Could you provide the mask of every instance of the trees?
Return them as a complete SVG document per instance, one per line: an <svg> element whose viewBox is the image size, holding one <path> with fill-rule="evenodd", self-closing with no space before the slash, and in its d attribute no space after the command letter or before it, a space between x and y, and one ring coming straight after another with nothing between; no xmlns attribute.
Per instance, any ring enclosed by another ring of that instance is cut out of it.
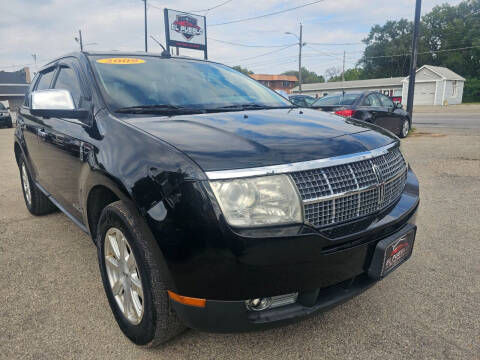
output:
<svg viewBox="0 0 480 360"><path fill-rule="evenodd" d="M465 86L465 101L480 101L476 79L480 79L480 0L465 0L455 6L445 4L434 7L431 11L423 16L421 20L419 37L417 67L427 64L446 67L456 72L467 79ZM367 46L359 63L362 67L367 78L376 78L408 75L413 27L413 23L405 19L397 21L388 21L383 25L376 25L372 27L368 36L363 41ZM449 49L460 49L453 51Z"/></svg>
<svg viewBox="0 0 480 360"><path fill-rule="evenodd" d="M347 69L345 72L344 77L346 81L357 80L361 80L366 78L364 70L361 68L350 68L352 69ZM333 82L342 81L342 78L341 73L339 74L329 78L328 79L329 82Z"/></svg>
<svg viewBox="0 0 480 360"><path fill-rule="evenodd" d="M333 78L341 77L341 75L342 69L338 66L333 66L331 67L326 69L325 72L325 76L329 82Z"/></svg>
<svg viewBox="0 0 480 360"><path fill-rule="evenodd" d="M254 72L247 69L248 68L243 68L239 65L235 65L237 66L233 66L233 70L234 69L246 75L254 74Z"/></svg>
<svg viewBox="0 0 480 360"><path fill-rule="evenodd" d="M321 83L325 82L325 78L321 75L319 75L316 73L312 71L307 70L304 66L301 70L302 72L302 82L303 84L314 83ZM284 75L292 75L297 77L298 80L299 76L299 72L294 70L290 70L292 71L287 71L281 74Z"/></svg>

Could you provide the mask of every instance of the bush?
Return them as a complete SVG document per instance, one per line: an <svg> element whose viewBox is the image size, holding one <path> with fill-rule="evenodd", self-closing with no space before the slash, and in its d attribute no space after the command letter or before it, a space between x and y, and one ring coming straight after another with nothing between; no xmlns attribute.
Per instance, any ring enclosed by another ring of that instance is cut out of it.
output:
<svg viewBox="0 0 480 360"><path fill-rule="evenodd" d="M480 78L467 78L464 85L463 99L463 103L474 102L480 102Z"/></svg>

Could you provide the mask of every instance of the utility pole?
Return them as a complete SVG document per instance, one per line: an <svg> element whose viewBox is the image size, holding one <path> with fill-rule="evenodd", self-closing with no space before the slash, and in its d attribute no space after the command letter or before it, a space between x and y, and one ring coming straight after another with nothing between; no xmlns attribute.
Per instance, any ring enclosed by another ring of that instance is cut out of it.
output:
<svg viewBox="0 0 480 360"><path fill-rule="evenodd" d="M302 40L302 24L300 23L299 42L299 93L302 93L302 71L301 66L302 48L303 45Z"/></svg>
<svg viewBox="0 0 480 360"><path fill-rule="evenodd" d="M148 52L147 35L147 0L142 0L144 3L144 30L145 48L145 52Z"/></svg>
<svg viewBox="0 0 480 360"><path fill-rule="evenodd" d="M346 56L346 52L344 49L343 60L342 75L342 84L345 80L345 75L344 77L345 71L345 66Z"/></svg>
<svg viewBox="0 0 480 360"><path fill-rule="evenodd" d="M37 54L32 54L32 59L33 57L35 69L34 74L36 74L38 70L37 69Z"/></svg>
<svg viewBox="0 0 480 360"><path fill-rule="evenodd" d="M78 41L80 45L80 51L83 51L83 46L82 33L80 29L79 32L79 41Z"/></svg>
<svg viewBox="0 0 480 360"><path fill-rule="evenodd" d="M412 115L413 111L414 90L415 86L416 67L417 63L418 42L419 28L421 8L421 0L416 0L415 16L414 23L414 27L412 43L412 51L411 56L408 89L407 107L407 111L410 115L410 118L413 119Z"/></svg>
<svg viewBox="0 0 480 360"><path fill-rule="evenodd" d="M299 76L299 93L303 92L302 91L302 68L301 63L302 51L302 47L307 44L302 42L302 25L300 22L300 29L299 36L296 35L296 34L289 32L285 32L285 34L289 34L294 36L298 39L299 43L298 42L299 48L299 59L298 63L299 69L298 68Z"/></svg>

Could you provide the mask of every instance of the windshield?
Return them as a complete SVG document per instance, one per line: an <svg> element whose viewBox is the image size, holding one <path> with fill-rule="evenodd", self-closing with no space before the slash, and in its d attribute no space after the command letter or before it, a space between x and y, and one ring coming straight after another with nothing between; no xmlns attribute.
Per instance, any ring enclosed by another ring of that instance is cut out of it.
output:
<svg viewBox="0 0 480 360"><path fill-rule="evenodd" d="M317 100L317 101L313 103L313 106L326 106L347 105L351 105L362 95L360 94L335 94L337 95L326 96Z"/></svg>
<svg viewBox="0 0 480 360"><path fill-rule="evenodd" d="M6 109L4 105L1 103L0 104L0 110L5 110Z"/></svg>
<svg viewBox="0 0 480 360"><path fill-rule="evenodd" d="M255 104L264 107L292 107L291 103L254 80L226 66L207 62L186 59L139 56L125 58L106 56L90 56L106 101L112 110L141 106L152 106L165 105L184 108L205 109L249 105Z"/></svg>

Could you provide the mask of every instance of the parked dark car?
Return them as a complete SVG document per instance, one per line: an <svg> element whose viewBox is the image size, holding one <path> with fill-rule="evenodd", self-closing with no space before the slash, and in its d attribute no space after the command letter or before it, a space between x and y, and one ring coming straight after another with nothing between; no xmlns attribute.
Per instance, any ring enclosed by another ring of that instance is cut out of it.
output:
<svg viewBox="0 0 480 360"><path fill-rule="evenodd" d="M415 220L419 199L419 182L402 155L397 138L362 121L343 119L316 110L300 109L256 81L224 65L207 61L137 53L83 53L69 54L45 65L34 78L19 113L14 146L26 206L33 215L41 215L59 209L92 238L98 250L99 267L108 302L122 331L136 344L156 346L189 327L207 331L230 332L260 329L291 322L346 301L376 283L410 257L416 232Z"/></svg>
<svg viewBox="0 0 480 360"><path fill-rule="evenodd" d="M317 100L311 107L333 113L345 117L353 118L377 125L390 131L402 138L406 137L411 127L411 120L409 114L402 107L400 103L394 103L391 98L377 92L358 92L338 93L326 96Z"/></svg>
<svg viewBox="0 0 480 360"><path fill-rule="evenodd" d="M5 127L12 128L12 119L10 114L7 108L1 103L0 104L0 127Z"/></svg>
<svg viewBox="0 0 480 360"><path fill-rule="evenodd" d="M313 97L306 95L289 95L289 100L294 104L300 107L311 107L311 106L317 99Z"/></svg>

